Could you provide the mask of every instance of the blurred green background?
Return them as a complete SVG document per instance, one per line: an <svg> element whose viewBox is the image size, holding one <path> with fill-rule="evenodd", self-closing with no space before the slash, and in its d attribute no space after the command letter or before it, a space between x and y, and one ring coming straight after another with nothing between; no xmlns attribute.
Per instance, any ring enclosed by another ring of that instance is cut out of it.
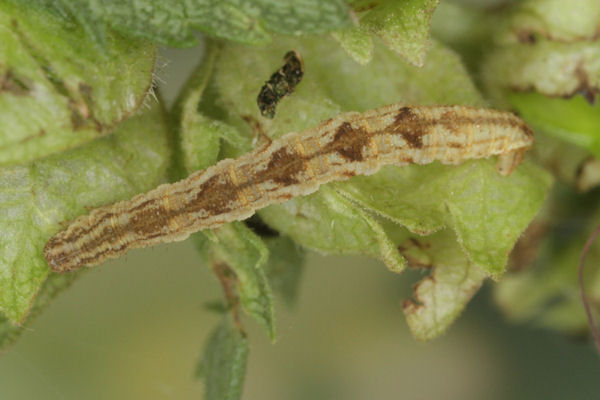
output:
<svg viewBox="0 0 600 400"><path fill-rule="evenodd" d="M589 342L562 337L552 332L525 326L515 326L504 320L492 305L489 283L473 300L464 314L443 337L426 344L415 342L410 335L401 310L401 301L411 295L411 286L422 274L414 271L396 277L377 261L361 257L327 257L310 254L302 277L300 293L295 310L286 309L281 301L276 302L278 337L277 343L271 344L262 330L252 320L245 320L251 347L243 398L248 400L395 399L596 399L600 392L600 359ZM219 316L205 309L203 304L221 297L220 286L207 267L201 264L190 242L184 242L133 251L121 259L89 271L68 291L60 295L21 338L0 357L0 399L201 399L203 391L202 383L192 377L207 335L219 321ZM188 74L201 58L201 47L187 50L164 50L159 60L159 74L165 88L164 97L170 103Z"/></svg>

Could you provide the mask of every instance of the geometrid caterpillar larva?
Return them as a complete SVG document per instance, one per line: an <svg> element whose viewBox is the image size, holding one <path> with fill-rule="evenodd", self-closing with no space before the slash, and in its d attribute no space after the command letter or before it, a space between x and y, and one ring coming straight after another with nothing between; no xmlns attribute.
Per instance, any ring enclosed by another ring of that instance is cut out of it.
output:
<svg viewBox="0 0 600 400"><path fill-rule="evenodd" d="M130 249L186 239L191 233L204 229L215 228L225 223L250 217L257 209L316 191L320 185L331 181L344 180L356 175L371 175L384 165L425 164L437 160L445 164L457 164L469 159L499 155L498 171L505 176L514 170L533 141L533 134L523 121L511 113L463 106L414 106L390 105L362 113L353 112L341 114L301 133L290 133L236 159L225 159L176 183L162 185L151 191L128 200L94 209L87 215L81 216L49 240L44 249L44 255L52 270L60 272L73 270L85 265L94 265L123 254Z"/></svg>

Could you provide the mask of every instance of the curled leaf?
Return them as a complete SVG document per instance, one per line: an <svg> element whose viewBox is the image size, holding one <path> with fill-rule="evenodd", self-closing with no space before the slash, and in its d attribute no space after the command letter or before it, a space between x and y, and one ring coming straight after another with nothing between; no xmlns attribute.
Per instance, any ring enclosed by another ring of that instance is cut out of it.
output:
<svg viewBox="0 0 600 400"><path fill-rule="evenodd" d="M478 265L490 274L499 275L504 271L508 254L519 236L533 218L543 201L551 179L544 171L530 164L524 164L508 177L500 177L491 162L472 161L458 166L445 166L438 164L423 166L410 166L401 168L387 167L372 177L357 177L350 181L335 184L336 190L361 205L421 235L427 235L446 227L453 230L459 243L470 260ZM372 196L376 191L379 196Z"/></svg>
<svg viewBox="0 0 600 400"><path fill-rule="evenodd" d="M404 269L405 263L379 223L369 214L358 208L328 187L324 186L316 193L312 195L293 199L281 205L272 205L258 212L265 222L279 231L288 235L295 241L310 249L327 253L350 254L367 254L381 259L392 272L400 272Z"/></svg>
<svg viewBox="0 0 600 400"><path fill-rule="evenodd" d="M268 249L259 237L255 234L242 223L238 221L224 225L217 229L212 230L211 236L212 240L207 240L205 233L197 233L192 236L199 249L204 256L206 262L215 265L223 264L231 271L225 286L230 285L231 294L227 294L229 289L225 288L227 297L233 297L236 302L239 295L239 301L246 312L257 320L266 329L270 339L275 340L274 310L271 289L263 267L269 256ZM230 306L235 306L229 298ZM234 315L237 310L233 309Z"/></svg>
<svg viewBox="0 0 600 400"><path fill-rule="evenodd" d="M432 269L431 273L417 284L414 289L414 300L406 300L403 304L403 310L412 333L418 340L430 340L442 334L447 328L460 314L468 302L479 289L485 278L489 276L485 270L468 259L457 244L454 235L449 230L445 230L425 238L413 238L401 245L402 254L408 258L410 266L425 266Z"/></svg>

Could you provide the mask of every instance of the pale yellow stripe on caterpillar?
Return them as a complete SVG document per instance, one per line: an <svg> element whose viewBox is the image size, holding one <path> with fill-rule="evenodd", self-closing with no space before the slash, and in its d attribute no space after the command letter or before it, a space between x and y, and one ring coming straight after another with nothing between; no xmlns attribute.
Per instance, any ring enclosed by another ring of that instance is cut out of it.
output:
<svg viewBox="0 0 600 400"><path fill-rule="evenodd" d="M316 191L321 184L336 180L345 180L356 174L367 175L374 173L383 165L391 164L426 163L437 160L443 163L454 164L470 159L499 155L498 171L506 176L517 166L526 150L533 142L532 132L518 117L506 112L459 106L414 106L392 105L361 113L353 112L339 115L301 133L291 133L234 160L226 159L179 182L164 185L128 200L102 207L78 218L49 240L44 249L44 256L53 270L62 272L100 263L108 258L118 257L133 248L180 240L199 230L214 228L228 222L247 218L257 209Z"/></svg>
<svg viewBox="0 0 600 400"><path fill-rule="evenodd" d="M306 159L306 151L304 146L301 141L297 139L294 144L298 152L303 159ZM315 177L315 173L310 163L310 159L307 159L305 168L308 176L308 179L312 179Z"/></svg>
<svg viewBox="0 0 600 400"><path fill-rule="evenodd" d="M229 174L233 185L237 187L240 186L239 180L236 173L235 167L231 164L229 167ZM249 203L249 202L245 195L243 190L241 190L237 192L238 201L242 203L242 207L248 207Z"/></svg>

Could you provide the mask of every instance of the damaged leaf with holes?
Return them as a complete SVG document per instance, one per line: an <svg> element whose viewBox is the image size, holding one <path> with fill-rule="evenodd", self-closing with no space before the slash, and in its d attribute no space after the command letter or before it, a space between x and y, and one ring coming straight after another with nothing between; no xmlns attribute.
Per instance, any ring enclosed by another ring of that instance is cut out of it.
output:
<svg viewBox="0 0 600 400"><path fill-rule="evenodd" d="M106 52L99 49L85 36L83 30L75 24L67 24L61 18L31 7L2 2L0 8L0 104L0 165L24 163L81 145L89 141L112 132L119 123L133 114L143 103L151 88L156 48L151 43L141 40L126 40L113 33L108 34Z"/></svg>

